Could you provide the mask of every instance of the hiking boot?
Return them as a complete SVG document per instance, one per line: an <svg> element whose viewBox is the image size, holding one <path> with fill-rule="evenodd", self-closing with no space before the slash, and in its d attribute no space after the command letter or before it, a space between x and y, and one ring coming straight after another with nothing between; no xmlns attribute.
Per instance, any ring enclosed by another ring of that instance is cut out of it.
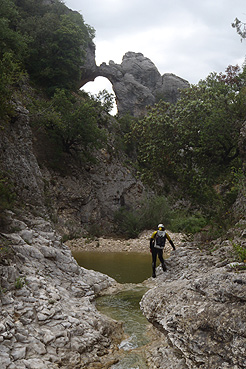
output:
<svg viewBox="0 0 246 369"><path fill-rule="evenodd" d="M152 274L152 278L156 278L156 275L154 271Z"/></svg>
<svg viewBox="0 0 246 369"><path fill-rule="evenodd" d="M167 269L165 263L162 263L162 268L164 272L168 270Z"/></svg>

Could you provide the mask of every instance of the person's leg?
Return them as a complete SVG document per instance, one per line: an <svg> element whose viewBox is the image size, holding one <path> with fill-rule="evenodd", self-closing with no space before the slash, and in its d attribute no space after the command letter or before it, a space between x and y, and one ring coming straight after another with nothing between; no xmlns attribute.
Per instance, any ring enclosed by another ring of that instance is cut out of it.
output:
<svg viewBox="0 0 246 369"><path fill-rule="evenodd" d="M164 261L163 254L163 250L159 249L161 250L158 250L158 255L160 262L162 266L163 271L166 271L167 269Z"/></svg>
<svg viewBox="0 0 246 369"><path fill-rule="evenodd" d="M156 263L157 253L156 249L153 248L152 251L152 277L155 278L156 276L155 270L156 268Z"/></svg>

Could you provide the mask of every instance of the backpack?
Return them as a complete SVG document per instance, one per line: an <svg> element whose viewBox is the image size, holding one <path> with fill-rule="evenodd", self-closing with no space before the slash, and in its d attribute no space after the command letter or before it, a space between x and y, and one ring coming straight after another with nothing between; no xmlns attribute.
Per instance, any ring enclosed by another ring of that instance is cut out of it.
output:
<svg viewBox="0 0 246 369"><path fill-rule="evenodd" d="M154 247L159 248L164 248L166 240L166 232L164 231L160 231L158 230L156 234L155 240L155 244Z"/></svg>

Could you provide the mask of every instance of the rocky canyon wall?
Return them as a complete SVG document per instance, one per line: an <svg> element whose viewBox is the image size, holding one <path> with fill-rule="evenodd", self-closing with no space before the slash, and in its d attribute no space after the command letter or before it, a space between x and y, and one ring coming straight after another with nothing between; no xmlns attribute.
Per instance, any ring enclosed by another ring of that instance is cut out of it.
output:
<svg viewBox="0 0 246 369"><path fill-rule="evenodd" d="M94 163L81 163L68 155L61 165L64 169L63 174L61 171L52 169L49 162L44 157L48 150L44 138L39 136L34 137L29 124L29 112L19 103L15 104L16 113L11 122L5 125L0 138L0 169L7 173L13 182L18 198L26 208L33 209L41 215L51 218L57 230L62 234L81 234L92 227L96 227L99 233L101 228L105 232L112 232L113 226L114 212L123 205L138 204L146 194L143 184L134 175L134 170L123 164L125 159L124 154L120 156L114 152L114 139L111 138L111 153L105 148L95 152L96 159Z"/></svg>

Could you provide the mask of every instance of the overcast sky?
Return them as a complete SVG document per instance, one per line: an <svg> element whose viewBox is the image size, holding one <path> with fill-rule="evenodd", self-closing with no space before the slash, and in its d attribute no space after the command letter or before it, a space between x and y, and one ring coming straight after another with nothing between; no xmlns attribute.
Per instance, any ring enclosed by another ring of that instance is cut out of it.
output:
<svg viewBox="0 0 246 369"><path fill-rule="evenodd" d="M236 17L246 23L246 0L64 0L65 4L71 9L79 11L83 16L85 23L93 27L96 31L94 42L96 46L96 61L97 65L110 60L120 64L123 56L128 51L141 52L155 64L161 74L172 73L187 80L192 84L198 83L200 79L204 79L211 72L224 72L227 65L243 64L246 52L246 41L241 42L240 37L231 25ZM108 88L108 84L104 86L100 79L96 82L87 84L85 89L93 93L98 89Z"/></svg>

